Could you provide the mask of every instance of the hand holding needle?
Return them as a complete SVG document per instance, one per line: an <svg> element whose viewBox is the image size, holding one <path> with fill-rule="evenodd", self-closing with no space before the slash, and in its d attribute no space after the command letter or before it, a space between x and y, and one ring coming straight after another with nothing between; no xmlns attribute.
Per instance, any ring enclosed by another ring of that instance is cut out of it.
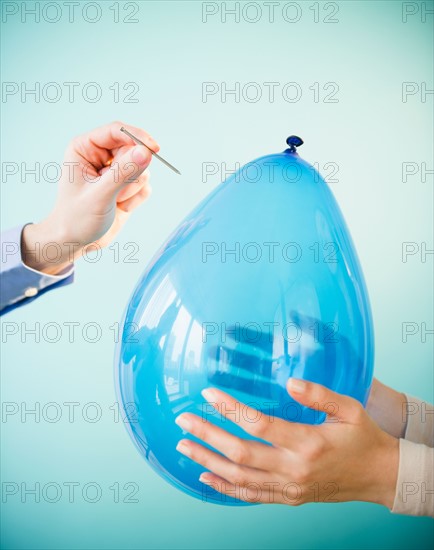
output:
<svg viewBox="0 0 434 550"><path fill-rule="evenodd" d="M177 169L158 154L155 152L143 142L133 135L127 130L123 127L121 127L120 130L127 135L134 141L138 144L144 146L151 152L153 156L160 160L162 162L177 174L181 175L180 171Z"/></svg>

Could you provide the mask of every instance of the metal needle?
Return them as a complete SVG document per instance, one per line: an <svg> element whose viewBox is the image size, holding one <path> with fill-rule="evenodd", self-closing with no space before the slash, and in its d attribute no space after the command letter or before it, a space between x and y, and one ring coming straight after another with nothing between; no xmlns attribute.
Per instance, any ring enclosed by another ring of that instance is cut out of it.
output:
<svg viewBox="0 0 434 550"><path fill-rule="evenodd" d="M181 175L180 171L155 152L153 150L123 127L121 127L121 131L127 135L134 141L138 144L145 146L152 154L154 156L162 162L176 173L180 175Z"/></svg>

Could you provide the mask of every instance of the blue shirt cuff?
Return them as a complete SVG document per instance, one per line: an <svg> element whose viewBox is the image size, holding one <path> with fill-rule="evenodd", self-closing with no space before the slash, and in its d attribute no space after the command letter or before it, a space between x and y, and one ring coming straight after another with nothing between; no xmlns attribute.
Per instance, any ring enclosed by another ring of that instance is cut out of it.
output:
<svg viewBox="0 0 434 550"><path fill-rule="evenodd" d="M40 293L50 287L60 286L59 283L67 284L73 281L74 265L72 264L57 275L50 275L31 268L24 264L22 260L21 245L21 239L22 231L26 224L6 231L1 234L1 254L0 277L0 311L24 300L36 297Z"/></svg>

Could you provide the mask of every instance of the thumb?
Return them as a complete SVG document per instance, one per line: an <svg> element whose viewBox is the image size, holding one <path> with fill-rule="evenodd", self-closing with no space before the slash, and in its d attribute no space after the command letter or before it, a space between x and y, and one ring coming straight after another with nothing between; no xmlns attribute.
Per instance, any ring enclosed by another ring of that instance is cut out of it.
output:
<svg viewBox="0 0 434 550"><path fill-rule="evenodd" d="M152 154L146 147L138 145L139 146L132 147L111 165L102 175L99 183L110 194L116 193L130 183L135 182L149 165L152 158Z"/></svg>
<svg viewBox="0 0 434 550"><path fill-rule="evenodd" d="M337 393L322 385L295 378L290 378L287 383L287 389L292 398L301 404L310 408L324 412L330 418L351 422L355 421L363 408L360 402L348 396Z"/></svg>

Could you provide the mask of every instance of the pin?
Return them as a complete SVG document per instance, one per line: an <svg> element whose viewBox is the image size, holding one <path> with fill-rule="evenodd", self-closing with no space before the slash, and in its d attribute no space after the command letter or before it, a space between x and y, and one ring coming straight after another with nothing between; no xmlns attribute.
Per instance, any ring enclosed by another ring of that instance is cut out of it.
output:
<svg viewBox="0 0 434 550"><path fill-rule="evenodd" d="M138 144L145 146L152 154L154 156L159 160L162 162L176 173L180 175L181 175L180 171L155 152L153 150L123 127L120 130L127 135L134 141Z"/></svg>

